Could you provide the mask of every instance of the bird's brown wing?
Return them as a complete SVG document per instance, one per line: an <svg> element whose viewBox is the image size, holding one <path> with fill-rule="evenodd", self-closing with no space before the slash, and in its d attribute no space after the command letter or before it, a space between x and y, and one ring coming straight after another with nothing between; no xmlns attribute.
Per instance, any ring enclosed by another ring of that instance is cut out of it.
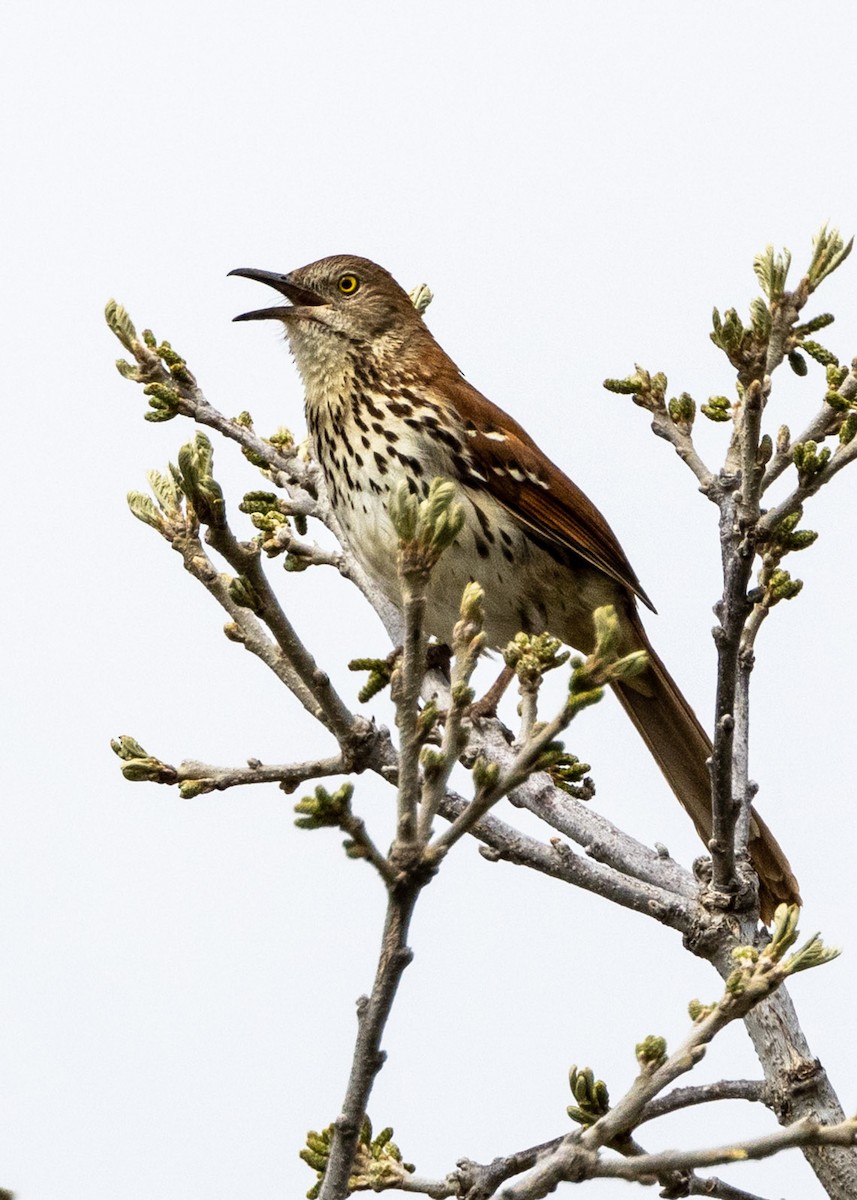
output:
<svg viewBox="0 0 857 1200"><path fill-rule="evenodd" d="M706 845L712 830L710 784L707 761L711 753L711 742L691 708L649 642L633 604L632 593L652 607L608 523L580 489L557 468L514 420L461 380L446 383L465 422L465 430L474 464L494 497L538 538L581 557L628 590L624 618L632 626L636 644L646 650L650 664L643 676L613 685L616 693ZM801 903L799 888L786 856L754 808L749 849L751 859L760 879L760 903L762 919L769 923L778 902Z"/></svg>
<svg viewBox="0 0 857 1200"><path fill-rule="evenodd" d="M642 587L615 535L603 516L586 496L544 453L517 422L459 378L455 381L454 402L465 423L468 449L493 496L522 524L528 527L540 540L577 555L626 588L654 612L654 607Z"/></svg>

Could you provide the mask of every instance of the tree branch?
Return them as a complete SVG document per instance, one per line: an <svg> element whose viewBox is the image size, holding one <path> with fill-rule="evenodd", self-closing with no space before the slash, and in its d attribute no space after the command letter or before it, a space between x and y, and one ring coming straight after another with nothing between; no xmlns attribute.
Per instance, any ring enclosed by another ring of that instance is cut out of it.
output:
<svg viewBox="0 0 857 1200"><path fill-rule="evenodd" d="M698 481L700 491L716 504L718 500L720 485L717 477L707 466L697 452L689 429L674 421L665 405L662 404L652 409L651 427L656 436L661 437L672 445L679 457L690 469Z"/></svg>
<svg viewBox="0 0 857 1200"><path fill-rule="evenodd" d="M786 1127L758 1137L715 1148L683 1151L676 1150L644 1155L630 1159L601 1160L588 1177L619 1178L643 1182L648 1178L655 1178L666 1171L695 1169L769 1157L790 1148L834 1146L839 1147L851 1147L857 1144L857 1117L832 1126L824 1126L807 1117ZM513 1192L504 1193L511 1200Z"/></svg>
<svg viewBox="0 0 857 1200"><path fill-rule="evenodd" d="M644 1123L685 1108L723 1100L741 1100L767 1104L767 1085L764 1080L722 1080L717 1082L701 1085L678 1088L664 1096L660 1096L650 1101L644 1108L637 1122L638 1126Z"/></svg>
<svg viewBox="0 0 857 1200"><path fill-rule="evenodd" d="M274 593L261 562L261 553L258 546L240 543L226 524L221 527L209 526L206 540L235 570L249 581L254 594L254 611L268 627L291 668L315 701L314 716L331 731L340 743L348 745L356 731L365 732L366 719L353 715L339 696L326 673L319 669L314 659L301 641Z"/></svg>
<svg viewBox="0 0 857 1200"><path fill-rule="evenodd" d="M292 792L302 782L347 773L349 769L346 759L339 754L325 759L290 764L266 765L255 759L248 760L247 767L221 767L192 760L183 761L176 770L176 784L194 784L193 789L185 788L183 794L196 796L215 791L223 791L233 787L262 783L278 783L284 792Z"/></svg>
<svg viewBox="0 0 857 1200"><path fill-rule="evenodd" d="M842 419L841 412L826 401L807 426L796 439L777 449L767 467L761 485L761 492L765 492L793 462L793 445L811 441L820 443L837 431ZM857 399L857 360L853 360L847 377L836 391L843 400L851 402Z"/></svg>
<svg viewBox="0 0 857 1200"><path fill-rule="evenodd" d="M704 910L695 902L603 864L575 853L559 839L554 839L547 845L488 814L481 818L470 832L491 851L483 856L492 861L502 860L527 867L615 902L621 906L646 915L691 937L697 938L706 921ZM440 805L440 813L451 822L466 809L469 802L449 790Z"/></svg>
<svg viewBox="0 0 857 1200"><path fill-rule="evenodd" d="M561 1181L596 1177L606 1166L598 1151L614 1144L634 1131L647 1105L674 1080L697 1064L714 1037L730 1023L745 1016L766 997L776 991L791 973L821 962L835 952L825 951L815 936L791 957L785 957L796 938L797 907L788 909L783 904L778 911L773 939L760 955L749 946L732 955L733 968L726 990L717 1004L708 1007L698 1006L693 1027L682 1045L668 1057L663 1039L646 1039L637 1049L641 1070L626 1095L584 1130L569 1134L557 1148L545 1157L528 1177L502 1194L509 1200L538 1200L553 1190ZM653 1174L688 1167L711 1165L741 1157L740 1152L731 1158L673 1160L666 1156L650 1156L659 1162ZM635 1169L624 1178L641 1178L647 1172ZM854 1120L851 1140L857 1130L857 1119ZM633 1159L639 1163L644 1156Z"/></svg>
<svg viewBox="0 0 857 1200"><path fill-rule="evenodd" d="M361 1125L374 1081L384 1062L385 1055L381 1048L381 1040L403 972L412 959L412 953L407 946L407 933L415 904L424 881L411 878L390 889L378 965L371 995L359 998L357 1005L358 1030L351 1069L341 1112L335 1121L330 1154L318 1200L341 1200L346 1194Z"/></svg>

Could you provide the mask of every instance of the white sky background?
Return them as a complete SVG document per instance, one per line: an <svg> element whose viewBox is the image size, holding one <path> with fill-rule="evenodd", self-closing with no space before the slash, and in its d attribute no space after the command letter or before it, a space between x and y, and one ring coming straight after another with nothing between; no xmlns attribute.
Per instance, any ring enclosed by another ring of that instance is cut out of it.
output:
<svg viewBox="0 0 857 1200"><path fill-rule="evenodd" d="M275 325L231 325L233 314L269 302L265 288L225 276L237 265L287 270L328 253L353 252L382 261L407 288L425 279L436 293L428 323L471 380L527 426L607 514L661 614L647 623L655 643L706 722L713 704L712 606L719 587L715 513L670 448L652 438L645 413L600 386L640 362L701 399L732 387L728 364L707 339L712 305L745 307L756 290L751 258L770 241L794 250L796 278L823 219L856 231L854 74L838 51L855 37L853 4L414 3L89 3L6 6L0 31L5 122L3 238L5 607L4 793L0 823L0 1182L26 1200L216 1200L302 1196L313 1177L297 1157L306 1130L327 1124L339 1109L355 1030L354 999L371 984L384 897L369 868L344 860L336 833L295 831L291 800L273 787L181 801L173 790L123 782L108 738L128 732L165 760L280 761L329 752L330 744L257 663L221 635L223 617L156 534L130 518L124 497L192 435L188 423L145 424L142 393L112 368L119 351L100 315L110 295L185 354L212 403L232 414L249 407L260 431L303 427L300 386ZM567 1067L589 1063L618 1096L634 1075L634 1042L654 1031L676 1044L687 1027L686 1001L718 995L719 979L659 926L506 864L491 866L462 844L420 901L410 940L415 951L385 1040L389 1058L370 1105L423 1175L443 1176L464 1155L483 1161L566 1131ZM822 538L791 568L807 582L800 600L777 610L760 638L751 757L762 809L792 857L807 902L804 927L847 949L844 958L792 987L813 1050L830 1070L846 1110L856 1107L853 728L856 469L811 504L806 521ZM688 862L701 848L630 726L612 701L580 720L567 744L594 767L599 811ZM381 627L344 583L321 571L287 577L273 573L301 632L353 703L359 682L342 667L351 656L387 652ZM704 1144L774 1124L745 1106L721 1106L645 1132L645 1145ZM857 259L827 283L812 310L838 313L825 341L846 360L857 352ZM721 1172L736 1185L791 1199L821 1194L797 1151L776 1162ZM811 363L809 380L779 380L769 422L800 428L823 396L822 370ZM699 1078L759 1075L745 1035L737 1029L717 1042ZM215 468L234 506L260 479L232 445L216 444ZM368 778L357 782L356 805L386 840L393 795ZM698 420L699 445L716 466L726 430ZM603 1182L585 1192L609 1200L634 1190Z"/></svg>

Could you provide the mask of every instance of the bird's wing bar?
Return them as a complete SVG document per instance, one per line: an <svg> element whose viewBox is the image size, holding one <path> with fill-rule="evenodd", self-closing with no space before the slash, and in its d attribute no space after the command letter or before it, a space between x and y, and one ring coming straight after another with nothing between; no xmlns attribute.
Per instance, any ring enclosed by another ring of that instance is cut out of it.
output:
<svg viewBox="0 0 857 1200"><path fill-rule="evenodd" d="M654 609L607 521L581 490L544 454L519 424L461 379L457 383L455 401L464 419L468 435L468 447L494 496L513 517L543 540L576 554L634 593L649 609Z"/></svg>

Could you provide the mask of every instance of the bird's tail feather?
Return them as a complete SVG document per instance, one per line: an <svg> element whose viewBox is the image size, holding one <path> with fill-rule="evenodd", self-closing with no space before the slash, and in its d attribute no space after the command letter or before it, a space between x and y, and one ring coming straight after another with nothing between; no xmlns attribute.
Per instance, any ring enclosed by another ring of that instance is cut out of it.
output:
<svg viewBox="0 0 857 1200"><path fill-rule="evenodd" d="M712 751L711 742L688 703L651 646L640 624L635 620L640 639L649 657L649 666L643 677L613 686L620 702L637 728L677 798L688 813L704 843L708 843L712 835L711 786L707 761ZM760 906L762 920L769 924L778 903L801 903L798 885L785 853L754 808L749 847L751 861L760 879Z"/></svg>

